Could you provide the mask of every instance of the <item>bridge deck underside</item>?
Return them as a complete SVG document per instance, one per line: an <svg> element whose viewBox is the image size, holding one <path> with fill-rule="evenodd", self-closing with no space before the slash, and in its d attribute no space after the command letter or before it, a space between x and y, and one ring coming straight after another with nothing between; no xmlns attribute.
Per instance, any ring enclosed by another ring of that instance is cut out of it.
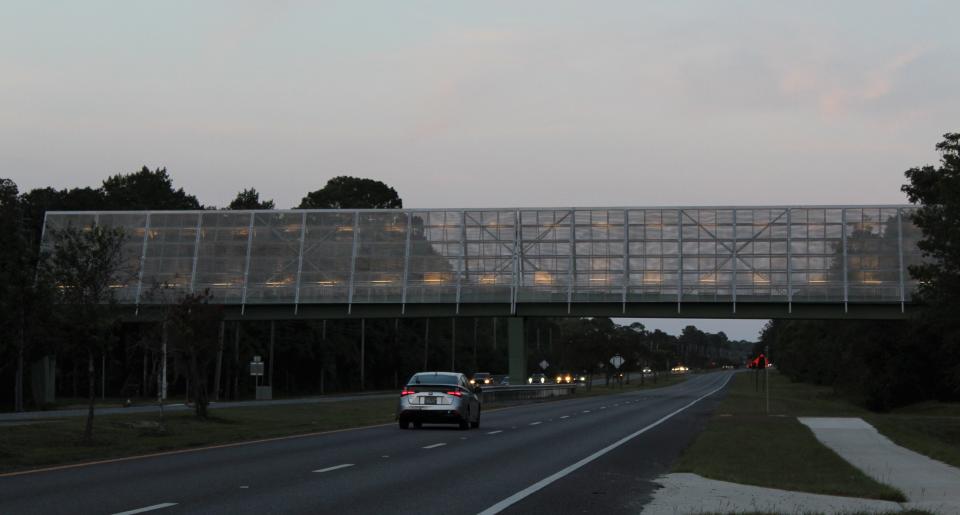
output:
<svg viewBox="0 0 960 515"><path fill-rule="evenodd" d="M920 262L919 231L910 221L910 206L802 207L738 207L543 209L70 212L47 213L42 246L49 251L56 244L57 232L69 226L109 225L125 228L124 262L112 286L119 303L144 307L175 302L182 294L209 290L213 302L237 308L239 313L287 313L299 317L326 314L389 313L389 317L415 313L550 316L582 315L768 318L772 316L884 317L905 313L914 287L907 267Z"/></svg>

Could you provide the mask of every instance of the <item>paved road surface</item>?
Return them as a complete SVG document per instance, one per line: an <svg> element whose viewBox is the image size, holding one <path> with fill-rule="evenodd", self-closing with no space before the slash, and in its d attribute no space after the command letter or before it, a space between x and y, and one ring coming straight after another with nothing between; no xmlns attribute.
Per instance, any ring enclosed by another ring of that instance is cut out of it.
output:
<svg viewBox="0 0 960 515"><path fill-rule="evenodd" d="M461 431L446 425L403 431L393 425L356 430L12 476L0 477L0 513L119 513L148 508L160 515L187 513L471 513L497 513L637 513L655 486L649 481L664 471L702 428L732 373L723 372L691 377L688 381L667 388L522 406L484 413L480 429Z"/></svg>

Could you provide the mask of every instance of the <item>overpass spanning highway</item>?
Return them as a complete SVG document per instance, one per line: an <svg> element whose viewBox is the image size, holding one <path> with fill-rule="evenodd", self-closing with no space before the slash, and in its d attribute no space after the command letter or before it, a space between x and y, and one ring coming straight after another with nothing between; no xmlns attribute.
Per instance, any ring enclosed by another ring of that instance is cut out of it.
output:
<svg viewBox="0 0 960 515"><path fill-rule="evenodd" d="M523 318L541 316L582 316L736 318L898 318L907 317L914 285L907 267L920 262L919 231L910 221L912 206L813 206L344 210L47 212L42 245L51 249L60 229L98 224L123 228L128 236L124 249L124 263L111 287L132 321L156 318L156 306L172 302L184 293L209 290L215 303L226 305L226 318L237 320L489 316L509 317L510 377L525 377Z"/></svg>
<svg viewBox="0 0 960 515"><path fill-rule="evenodd" d="M0 513L121 513L144 509L164 513L565 513L578 512L637 513L655 486L651 480L663 472L701 429L732 373L717 373L695 376L680 384L657 389L528 405L483 413L479 430L461 431L440 426L417 430L399 430L396 424L201 450L0 477Z"/></svg>

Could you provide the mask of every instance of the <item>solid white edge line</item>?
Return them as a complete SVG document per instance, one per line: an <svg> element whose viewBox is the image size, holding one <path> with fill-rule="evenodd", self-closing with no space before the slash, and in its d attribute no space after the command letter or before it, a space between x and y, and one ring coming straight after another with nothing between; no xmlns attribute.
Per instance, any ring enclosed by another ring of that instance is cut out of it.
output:
<svg viewBox="0 0 960 515"><path fill-rule="evenodd" d="M352 463L342 464L312 471L315 473L322 473L331 471L345 468L355 466Z"/></svg>
<svg viewBox="0 0 960 515"><path fill-rule="evenodd" d="M121 512L116 513L112 515L132 515L146 512L156 510L162 509L170 507L177 505L177 503L171 503L162 503L137 509Z"/></svg>
<svg viewBox="0 0 960 515"><path fill-rule="evenodd" d="M434 444L422 447L422 449L431 449L439 447L444 446L447 444L445 443L437 443L435 444Z"/></svg>
<svg viewBox="0 0 960 515"><path fill-rule="evenodd" d="M558 480L566 476L638 436L659 425L669 419L724 388L734 374L730 374L719 387L639 430L631 434L561 470L535 483L482 511L477 515L493 515L498 513Z"/></svg>

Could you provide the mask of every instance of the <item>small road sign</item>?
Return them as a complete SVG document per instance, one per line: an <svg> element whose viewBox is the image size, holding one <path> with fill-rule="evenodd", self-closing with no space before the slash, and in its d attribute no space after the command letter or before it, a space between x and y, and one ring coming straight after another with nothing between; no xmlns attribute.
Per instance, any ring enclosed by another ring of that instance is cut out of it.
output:
<svg viewBox="0 0 960 515"><path fill-rule="evenodd" d="M625 362L625 360L621 355L617 354L610 359L610 363L617 369L619 369L624 362Z"/></svg>
<svg viewBox="0 0 960 515"><path fill-rule="evenodd" d="M540 368L543 370L544 370L549 367L549 363L545 360L542 360L539 364Z"/></svg>

